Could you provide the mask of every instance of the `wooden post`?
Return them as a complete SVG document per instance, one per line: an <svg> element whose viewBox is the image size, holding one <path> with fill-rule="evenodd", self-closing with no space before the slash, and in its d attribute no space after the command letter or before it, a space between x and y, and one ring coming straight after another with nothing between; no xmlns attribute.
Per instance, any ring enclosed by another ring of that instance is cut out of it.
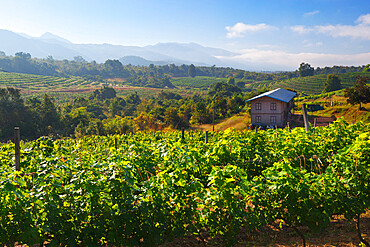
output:
<svg viewBox="0 0 370 247"><path fill-rule="evenodd" d="M308 117L307 113L306 106L305 104L302 104L302 111L305 127L306 132L308 131L309 127Z"/></svg>
<svg viewBox="0 0 370 247"><path fill-rule="evenodd" d="M215 110L213 106L213 133L215 130L214 126L215 124Z"/></svg>
<svg viewBox="0 0 370 247"><path fill-rule="evenodd" d="M114 141L115 148L116 150L118 145L117 144L117 139L116 137Z"/></svg>
<svg viewBox="0 0 370 247"><path fill-rule="evenodd" d="M184 127L182 127L181 130L182 135L182 139L185 139L185 134Z"/></svg>
<svg viewBox="0 0 370 247"><path fill-rule="evenodd" d="M316 127L317 119L318 118L314 118L314 123L313 127Z"/></svg>
<svg viewBox="0 0 370 247"><path fill-rule="evenodd" d="M20 171L20 128L18 127L14 127L14 134L15 152L15 169L16 171Z"/></svg>
<svg viewBox="0 0 370 247"><path fill-rule="evenodd" d="M258 132L258 128L256 126L255 128L255 133L257 133Z"/></svg>
<svg viewBox="0 0 370 247"><path fill-rule="evenodd" d="M205 143L208 143L208 131L205 131Z"/></svg>
<svg viewBox="0 0 370 247"><path fill-rule="evenodd" d="M357 112L355 112L354 120L353 124L357 123L356 122Z"/></svg>
<svg viewBox="0 0 370 247"><path fill-rule="evenodd" d="M290 122L287 122L288 131L291 132L290 126Z"/></svg>

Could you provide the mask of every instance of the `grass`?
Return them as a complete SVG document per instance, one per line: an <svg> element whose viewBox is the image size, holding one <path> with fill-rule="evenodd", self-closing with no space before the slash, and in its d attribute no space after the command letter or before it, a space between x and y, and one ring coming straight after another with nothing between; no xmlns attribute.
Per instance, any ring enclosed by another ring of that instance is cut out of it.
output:
<svg viewBox="0 0 370 247"><path fill-rule="evenodd" d="M247 129L251 122L250 115L249 113L241 113L231 117L218 122L219 123L215 123L215 131L225 131L226 129L233 128L236 130L243 130ZM205 124L196 126L194 127L205 131L212 131L213 129L213 125L211 124Z"/></svg>

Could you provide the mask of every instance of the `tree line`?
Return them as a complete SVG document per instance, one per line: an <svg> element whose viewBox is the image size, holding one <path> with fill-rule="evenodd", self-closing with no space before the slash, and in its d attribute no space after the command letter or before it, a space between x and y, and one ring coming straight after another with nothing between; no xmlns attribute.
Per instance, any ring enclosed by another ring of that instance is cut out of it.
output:
<svg viewBox="0 0 370 247"><path fill-rule="evenodd" d="M188 128L193 125L212 123L213 114L216 120L229 117L242 111L246 99L255 95L253 94L244 95L241 89L233 85L219 82L213 85L206 97L196 94L187 97L168 91L162 91L155 97L143 100L136 92L126 97L117 97L115 90L109 87L95 90L88 98L81 97L63 105L57 105L52 97L45 94L42 98L31 98L24 100L21 96L19 89L11 88L0 88L0 140L6 141L12 138L14 126L20 126L24 139L34 139L44 135L50 135L58 137L69 136L102 135L140 131L161 130L166 128L175 129Z"/></svg>
<svg viewBox="0 0 370 247"><path fill-rule="evenodd" d="M359 72L364 70L367 66L337 66L321 68L313 68L309 63L301 63L299 67L296 71L272 72L267 73L261 72L251 72L243 70L226 67L207 66L181 65L170 64L166 65L157 65L151 64L148 66L143 66L123 65L118 59L109 59L102 63L98 63L94 61L89 62L80 56L75 57L74 60L57 60L50 56L42 59L36 58L32 58L31 54L24 52L18 52L13 56L8 56L3 52L0 51L0 69L5 71L12 72L33 74L51 76L59 76L63 77L74 76L79 76L98 81L110 78L127 78L131 81L137 81L137 77L143 82L149 81L152 78L181 77L185 77L206 76L220 78L226 78L233 77L237 79L242 79L250 83L256 81L281 80L301 76L308 76L322 74L335 74L351 72Z"/></svg>

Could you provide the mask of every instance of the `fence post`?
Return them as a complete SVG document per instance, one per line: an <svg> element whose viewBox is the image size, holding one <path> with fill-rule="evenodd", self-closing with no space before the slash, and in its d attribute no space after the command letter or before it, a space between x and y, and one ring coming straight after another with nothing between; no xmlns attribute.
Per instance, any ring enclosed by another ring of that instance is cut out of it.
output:
<svg viewBox="0 0 370 247"><path fill-rule="evenodd" d="M20 171L20 128L18 127L14 127L14 133L15 151L15 169L16 171Z"/></svg>
<svg viewBox="0 0 370 247"><path fill-rule="evenodd" d="M205 143L208 143L208 131L205 131Z"/></svg>
<svg viewBox="0 0 370 247"><path fill-rule="evenodd" d="M182 135L182 139L185 139L185 134L184 127L182 127L181 130Z"/></svg>
<svg viewBox="0 0 370 247"><path fill-rule="evenodd" d="M291 132L290 126L290 122L287 122L288 131Z"/></svg>
<svg viewBox="0 0 370 247"><path fill-rule="evenodd" d="M305 127L305 131L307 132L309 128L308 116L307 114L306 105L304 104L302 104L302 111L304 122Z"/></svg>
<svg viewBox="0 0 370 247"><path fill-rule="evenodd" d="M118 145L117 144L117 138L115 137L114 142L115 148L116 150Z"/></svg>
<svg viewBox="0 0 370 247"><path fill-rule="evenodd" d="M357 123L356 122L357 112L355 112L354 120L353 124Z"/></svg>

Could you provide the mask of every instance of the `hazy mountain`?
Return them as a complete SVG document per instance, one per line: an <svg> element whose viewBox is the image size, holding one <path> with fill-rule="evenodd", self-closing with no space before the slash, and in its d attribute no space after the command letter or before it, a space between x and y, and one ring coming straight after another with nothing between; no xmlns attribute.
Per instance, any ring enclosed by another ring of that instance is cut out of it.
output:
<svg viewBox="0 0 370 247"><path fill-rule="evenodd" d="M60 45L67 44L72 44L71 42L66 39L63 38L53 34L49 32L46 32L46 33L40 36L39 39L41 39L41 40L49 43L62 44Z"/></svg>
<svg viewBox="0 0 370 247"><path fill-rule="evenodd" d="M147 60L141 57L137 56L126 56L119 59L119 61L124 65L128 65L130 64L136 66L148 66L151 64L158 65L162 65L169 64L169 61L155 61Z"/></svg>
<svg viewBox="0 0 370 247"><path fill-rule="evenodd" d="M227 59L220 59L215 57L218 56L224 58L232 57L238 54L217 48L206 47L193 43L161 43L144 47L134 46L128 46L105 44L74 44L63 38L48 32L39 37L31 37L25 34L19 34L6 30L0 30L0 51L4 51L8 55L13 55L17 52L21 51L30 53L33 57L44 58L50 55L57 59L72 59L76 56L80 56L89 61L94 60L100 63L104 62L108 59L120 59L126 63L142 65L152 64L188 64L212 66L212 65L239 68L245 68L245 65L237 63Z"/></svg>
<svg viewBox="0 0 370 247"><path fill-rule="evenodd" d="M59 44L45 42L39 39L32 38L28 38L23 35L18 34L7 30L0 30L0 50L5 52L8 55L13 55L17 52L23 51L24 52L30 53L33 57L44 58L50 55L57 59L73 59L73 57L81 55L78 51L69 48Z"/></svg>

